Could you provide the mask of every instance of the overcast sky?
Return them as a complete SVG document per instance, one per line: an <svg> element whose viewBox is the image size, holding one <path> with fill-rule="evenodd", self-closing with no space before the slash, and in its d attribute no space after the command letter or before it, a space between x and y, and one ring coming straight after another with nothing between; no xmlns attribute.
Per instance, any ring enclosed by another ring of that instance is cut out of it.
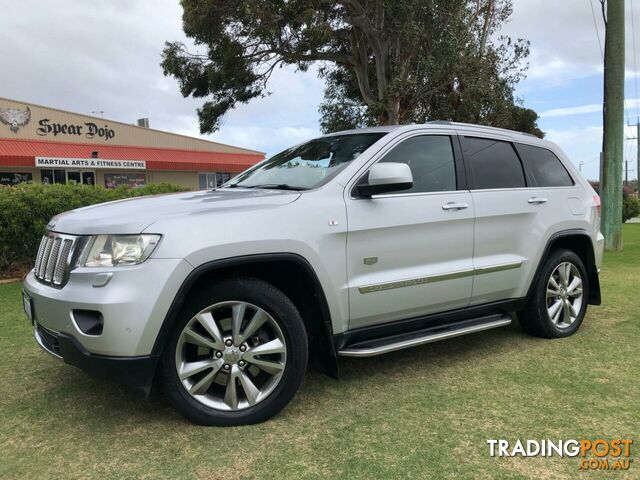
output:
<svg viewBox="0 0 640 480"><path fill-rule="evenodd" d="M185 40L181 27L181 9L177 0L105 0L98 2L78 0L2 0L3 13L0 17L0 57L2 61L1 96L84 113L104 111L104 118L128 122L148 116L153 128L198 136L196 109L200 101L181 97L175 79L163 77L159 62L165 40ZM583 172L590 178L597 178L599 153L601 144L602 59L589 0L542 1L538 0L514 0L514 14L502 33L531 40L530 70L527 79L518 86L517 93L527 106L541 114L540 125L550 139L560 144L576 164L584 161ZM271 153L319 133L317 108L323 97L323 83L312 68L305 74L290 69L280 69L273 75L270 87L271 95L237 107L225 117L221 129L207 138ZM639 108L635 83L630 4L627 0L627 70L626 93L629 121L636 123ZM625 141L625 159L632 160L630 178L635 178L635 142ZM640 55L640 3L635 4L636 48ZM592 0L602 41L604 37L598 1ZM628 136L635 136L635 129L628 129Z"/></svg>

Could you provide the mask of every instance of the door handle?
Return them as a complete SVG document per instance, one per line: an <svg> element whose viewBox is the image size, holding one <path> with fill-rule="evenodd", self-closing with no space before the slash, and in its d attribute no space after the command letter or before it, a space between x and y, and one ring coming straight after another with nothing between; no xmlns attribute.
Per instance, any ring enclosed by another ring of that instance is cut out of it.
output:
<svg viewBox="0 0 640 480"><path fill-rule="evenodd" d="M460 203L450 202L442 206L443 211L444 210L460 210L468 208L468 204L464 203Z"/></svg>
<svg viewBox="0 0 640 480"><path fill-rule="evenodd" d="M539 197L532 197L528 199L528 203L531 204L540 204L545 203L548 201L547 198Z"/></svg>

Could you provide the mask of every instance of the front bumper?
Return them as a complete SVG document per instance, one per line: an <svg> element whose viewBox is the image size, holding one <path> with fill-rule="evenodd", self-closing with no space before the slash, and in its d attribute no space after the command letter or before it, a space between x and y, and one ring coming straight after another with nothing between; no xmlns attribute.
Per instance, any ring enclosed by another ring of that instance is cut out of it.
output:
<svg viewBox="0 0 640 480"><path fill-rule="evenodd" d="M40 283L30 271L22 286L32 300L33 320L46 329L73 337L83 349L96 355L123 357L150 356L159 331L171 304L184 280L192 269L189 263L180 259L150 259L140 265L108 269L88 268L77 268L71 272L68 283L60 289ZM88 335L79 328L73 315L73 310L86 310L99 312L103 319L102 332L98 335ZM112 274L110 280L102 286L96 287L96 275Z"/></svg>
<svg viewBox="0 0 640 480"><path fill-rule="evenodd" d="M171 304L184 280L193 269L189 263L180 259L149 259L141 265L109 269L79 268L71 272L68 283L62 288L56 288L40 283L30 271L22 287L31 300L30 307L36 341L44 350L67 363L78 367L91 375L111 378L146 396L149 392L158 359L156 354L152 354L154 345ZM103 319L102 333L96 335L90 335L83 332L75 321L74 310L90 310L100 312ZM108 282L96 281L96 275L113 274Z"/></svg>
<svg viewBox="0 0 640 480"><path fill-rule="evenodd" d="M34 337L41 348L51 355L69 364L79 368L92 376L116 381L124 385L137 394L145 398L149 395L159 356L154 355L135 357L120 357L97 355L88 352L73 336L63 333L56 332L46 329L37 323L34 324Z"/></svg>

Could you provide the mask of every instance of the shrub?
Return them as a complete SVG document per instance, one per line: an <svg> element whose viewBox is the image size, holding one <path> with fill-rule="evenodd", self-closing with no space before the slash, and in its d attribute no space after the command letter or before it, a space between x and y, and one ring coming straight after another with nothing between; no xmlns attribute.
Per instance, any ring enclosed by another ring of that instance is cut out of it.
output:
<svg viewBox="0 0 640 480"><path fill-rule="evenodd" d="M623 223L630 219L635 217L640 216L640 200L632 195L623 195L623 206L622 219Z"/></svg>
<svg viewBox="0 0 640 480"><path fill-rule="evenodd" d="M59 213L85 206L129 197L185 191L186 188L169 184L154 184L138 188L120 187L111 190L98 186L25 183L14 186L0 186L0 276L22 266L30 265L33 261L42 235L49 220Z"/></svg>

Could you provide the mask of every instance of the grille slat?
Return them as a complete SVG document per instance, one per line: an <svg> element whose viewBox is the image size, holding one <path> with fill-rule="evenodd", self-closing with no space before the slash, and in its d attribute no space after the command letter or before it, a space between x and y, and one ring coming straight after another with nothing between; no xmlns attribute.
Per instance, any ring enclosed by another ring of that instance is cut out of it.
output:
<svg viewBox="0 0 640 480"><path fill-rule="evenodd" d="M76 237L54 233L49 233L42 238L36 259L34 270L34 275L40 282L61 288L65 279L65 274L68 269Z"/></svg>
<svg viewBox="0 0 640 480"><path fill-rule="evenodd" d="M46 268L45 273L45 282L51 282L53 277L53 273L59 258L61 239L57 237L53 242L53 246L51 249Z"/></svg>
<svg viewBox="0 0 640 480"><path fill-rule="evenodd" d="M42 236L38 251L34 268L35 272L38 272L43 256L46 237Z"/></svg>
<svg viewBox="0 0 640 480"><path fill-rule="evenodd" d="M53 237L47 237L46 239L43 256L41 263L38 269L37 278L44 279L45 272L49 257L53 243Z"/></svg>
<svg viewBox="0 0 640 480"><path fill-rule="evenodd" d="M65 239L60 254L59 259L55 268L53 278L53 282L58 285L62 283L64 272L67 265L67 260L73 244L73 241L69 239Z"/></svg>

